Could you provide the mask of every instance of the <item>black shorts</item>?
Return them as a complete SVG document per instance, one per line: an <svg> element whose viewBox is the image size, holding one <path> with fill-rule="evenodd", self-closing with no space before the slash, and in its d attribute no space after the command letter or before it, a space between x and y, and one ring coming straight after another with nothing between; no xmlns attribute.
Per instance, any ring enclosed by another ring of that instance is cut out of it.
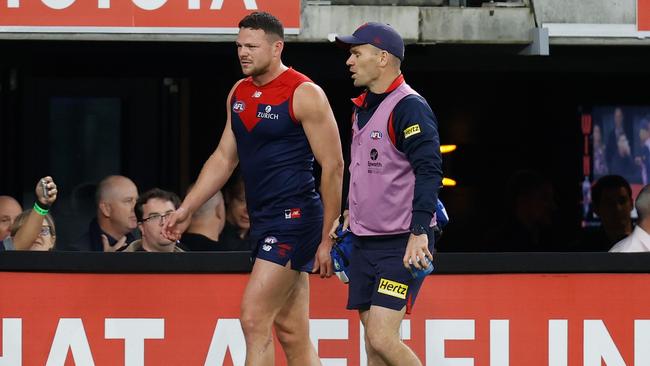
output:
<svg viewBox="0 0 650 366"><path fill-rule="evenodd" d="M399 311L406 306L406 313L410 313L424 278L414 279L409 270L404 267L403 260L409 234L402 234L382 237L375 236L371 237L356 237L350 260L348 274L350 280L347 309L367 310L372 305L379 306ZM433 252L433 233L429 232L429 250Z"/></svg>

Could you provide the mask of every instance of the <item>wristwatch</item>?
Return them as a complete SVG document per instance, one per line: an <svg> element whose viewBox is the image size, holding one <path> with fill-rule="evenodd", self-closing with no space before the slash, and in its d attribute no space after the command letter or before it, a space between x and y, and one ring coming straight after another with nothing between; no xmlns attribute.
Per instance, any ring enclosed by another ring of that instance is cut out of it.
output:
<svg viewBox="0 0 650 366"><path fill-rule="evenodd" d="M412 224L410 228L410 232L414 235L418 236L419 235L426 234L428 233L427 229L423 226L418 224Z"/></svg>

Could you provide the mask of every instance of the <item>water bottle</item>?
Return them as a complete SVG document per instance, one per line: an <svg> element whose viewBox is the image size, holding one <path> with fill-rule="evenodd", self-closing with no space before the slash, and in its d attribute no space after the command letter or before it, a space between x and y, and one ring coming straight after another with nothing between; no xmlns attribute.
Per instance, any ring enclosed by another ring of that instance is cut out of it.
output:
<svg viewBox="0 0 650 366"><path fill-rule="evenodd" d="M426 257L424 257L420 262L420 263L424 262L425 265L423 269L417 269L411 262L410 265L409 272L410 272L414 279L419 279L424 277L430 274L434 269L434 267L431 261Z"/></svg>

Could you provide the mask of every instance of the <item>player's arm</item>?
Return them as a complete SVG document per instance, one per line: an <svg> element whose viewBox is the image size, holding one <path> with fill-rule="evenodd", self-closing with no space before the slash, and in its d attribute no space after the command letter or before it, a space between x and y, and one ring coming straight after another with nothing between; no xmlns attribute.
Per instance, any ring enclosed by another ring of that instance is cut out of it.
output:
<svg viewBox="0 0 650 366"><path fill-rule="evenodd" d="M327 98L322 89L313 83L303 83L295 91L293 101L293 108L296 119L300 121L302 125L315 157L322 169L320 192L322 197L324 208L324 221L320 245L314 263L314 272L318 271L322 277L329 277L332 273L332 266L330 252L333 242L329 236L329 223L333 222L339 215L341 204L341 198L343 167L343 160L340 139L336 122Z"/></svg>
<svg viewBox="0 0 650 366"><path fill-rule="evenodd" d="M238 163L238 157L235 137L232 131L231 124L231 114L230 101L235 90L241 80L233 86L226 101L226 106L227 118L225 127L218 146L204 164L194 186L185 198L179 208L168 220L163 232L170 240L178 240L188 226L192 213L224 186Z"/></svg>

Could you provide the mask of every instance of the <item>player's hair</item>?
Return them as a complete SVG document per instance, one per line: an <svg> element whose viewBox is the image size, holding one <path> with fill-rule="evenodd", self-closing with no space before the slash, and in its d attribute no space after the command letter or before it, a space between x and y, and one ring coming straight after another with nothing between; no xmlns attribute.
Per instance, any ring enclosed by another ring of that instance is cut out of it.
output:
<svg viewBox="0 0 650 366"><path fill-rule="evenodd" d="M284 39L284 32L282 23L276 17L269 13L265 12L253 12L242 19L238 24L239 28L262 29L267 35L270 34L275 35L281 39Z"/></svg>

